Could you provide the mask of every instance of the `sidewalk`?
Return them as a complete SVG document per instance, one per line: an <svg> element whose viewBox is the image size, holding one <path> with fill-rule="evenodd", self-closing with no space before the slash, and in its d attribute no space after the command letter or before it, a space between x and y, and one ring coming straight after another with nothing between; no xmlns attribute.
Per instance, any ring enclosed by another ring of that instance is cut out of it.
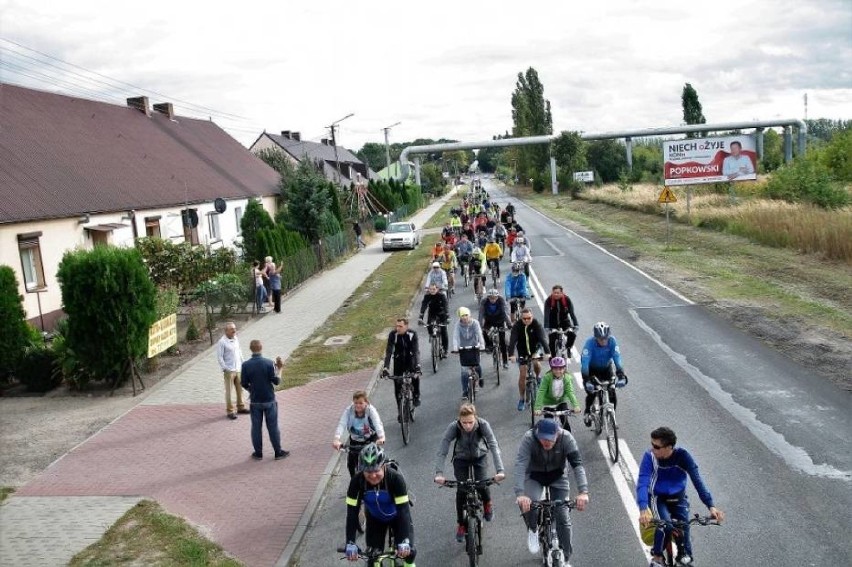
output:
<svg viewBox="0 0 852 567"><path fill-rule="evenodd" d="M170 513L183 517L249 567L286 566L295 551L337 459L323 450L331 438L342 408L351 401L351 391L366 388L373 376L370 370L324 379L277 393L282 444L292 454L282 461L274 461L264 434L264 461L252 461L249 415L232 422L225 417L223 385L213 346L180 369L139 404L47 468L0 506L0 565L51 567L66 565L74 555L96 541L120 517L142 498L154 499ZM382 251L378 240L337 267L316 276L284 300L281 314L269 313L237 330L246 358L250 339L262 338L265 357L288 356L342 305L363 281L390 256ZM450 193L411 218L420 228L450 197Z"/></svg>

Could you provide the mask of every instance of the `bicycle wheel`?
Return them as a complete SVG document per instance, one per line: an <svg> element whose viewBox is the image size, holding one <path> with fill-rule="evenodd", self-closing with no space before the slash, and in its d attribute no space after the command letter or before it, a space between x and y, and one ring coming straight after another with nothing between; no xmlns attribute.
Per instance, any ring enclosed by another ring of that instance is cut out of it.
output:
<svg viewBox="0 0 852 567"><path fill-rule="evenodd" d="M407 445L409 441L410 427L410 402L407 396L405 394L402 401L401 416L401 431L404 444Z"/></svg>
<svg viewBox="0 0 852 567"><path fill-rule="evenodd" d="M476 400L477 378L474 371L471 369L469 374L468 383L468 396L470 403L475 403Z"/></svg>
<svg viewBox="0 0 852 567"><path fill-rule="evenodd" d="M475 567L478 565L477 547L478 533L478 524L475 517L469 516L468 515L466 523L466 550L469 560L469 567Z"/></svg>
<svg viewBox="0 0 852 567"><path fill-rule="evenodd" d="M535 420L534 407L536 395L535 386L534 387L535 381L527 379L526 392L527 403L530 411L531 421L531 427L535 426Z"/></svg>
<svg viewBox="0 0 852 567"><path fill-rule="evenodd" d="M609 410L604 413L604 429L606 433L606 436L608 451L613 463L617 463L619 456L618 436L614 411Z"/></svg>
<svg viewBox="0 0 852 567"><path fill-rule="evenodd" d="M468 268L463 270L464 276L464 283L465 287L469 287L470 277Z"/></svg>
<svg viewBox="0 0 852 567"><path fill-rule="evenodd" d="M596 435L600 435L603 425L603 417L602 412L596 409L592 414L593 425L594 429Z"/></svg>
<svg viewBox="0 0 852 567"><path fill-rule="evenodd" d="M437 373L437 368L438 364L440 347L439 338L433 336L431 339L431 358L433 373Z"/></svg>
<svg viewBox="0 0 852 567"><path fill-rule="evenodd" d="M501 369L500 362L500 354L498 345L496 339L492 347L493 350L492 355L492 360L495 371L496 377L496 383L498 387L500 384L500 373Z"/></svg>

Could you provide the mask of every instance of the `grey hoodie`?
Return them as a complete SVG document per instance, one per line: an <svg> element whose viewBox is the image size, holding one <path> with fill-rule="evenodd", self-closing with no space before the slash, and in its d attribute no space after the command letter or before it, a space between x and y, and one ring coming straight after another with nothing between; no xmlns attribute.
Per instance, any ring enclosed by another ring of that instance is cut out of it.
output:
<svg viewBox="0 0 852 567"><path fill-rule="evenodd" d="M545 451L535 434L535 430L530 429L523 437L519 447L515 464L514 479L514 488L516 496L524 495L524 486L531 472L542 473L554 473L561 470L564 475L566 463L570 463L574 471L578 493L588 492L588 483L577 444L571 433L562 429L558 429L558 436L554 445L549 451Z"/></svg>
<svg viewBox="0 0 852 567"><path fill-rule="evenodd" d="M455 440L453 459L475 460L485 455L490 451L496 473L504 472L501 454L496 438L490 425L486 420L477 417L477 423L470 432L466 432L456 419L449 424L442 439L436 458L435 468L436 476L443 473L443 468L449 449L450 443Z"/></svg>

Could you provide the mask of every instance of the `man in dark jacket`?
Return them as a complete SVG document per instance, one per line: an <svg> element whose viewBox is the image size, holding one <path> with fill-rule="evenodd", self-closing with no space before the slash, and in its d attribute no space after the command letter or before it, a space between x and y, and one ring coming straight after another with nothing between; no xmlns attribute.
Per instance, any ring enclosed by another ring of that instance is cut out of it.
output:
<svg viewBox="0 0 852 567"><path fill-rule="evenodd" d="M417 373L412 381L415 408L420 405L420 385L419 376L420 368L419 361L420 353L417 333L409 328L409 322L407 318L398 318L396 321L395 330L390 332L388 336L384 364L383 375L389 375L391 357L393 357L393 376L400 377L406 372ZM399 380L394 380L395 395L398 407L398 420L401 420L400 403L401 397Z"/></svg>
<svg viewBox="0 0 852 567"><path fill-rule="evenodd" d="M498 337L499 347L504 370L508 368L508 357L505 333L505 329L509 328L511 324L507 305L505 300L499 294L497 289L489 290L486 298L482 300L479 309L479 319L482 329L486 346L486 350L492 350L495 346L489 335L489 330L493 327L499 328Z"/></svg>
<svg viewBox="0 0 852 567"><path fill-rule="evenodd" d="M262 356L262 342L256 339L250 342L251 358L241 364L241 386L250 393L251 437L254 450L251 456L257 460L262 460L262 425L265 418L270 441L274 450L274 458L278 460L287 457L290 453L281 448L278 420L278 408L275 396L275 386L280 383L280 372L283 365L283 360L279 356L275 362Z"/></svg>
<svg viewBox="0 0 852 567"><path fill-rule="evenodd" d="M552 287L552 294L544 301L544 313L543 324L546 329L550 329L549 338L549 347L552 355L556 356L556 342L557 334L551 331L561 330L566 332L566 359L571 358L571 350L576 339L576 330L578 324L571 299L565 294L561 285L557 284Z"/></svg>
<svg viewBox="0 0 852 567"><path fill-rule="evenodd" d="M513 362L517 360L519 367L518 389L519 393L518 411L523 411L525 406L524 394L530 360L533 359L533 369L536 376L540 376L540 353L549 355L550 353L542 325L533 318L532 309L525 307L521 312L521 317L512 325L508 350L509 357ZM517 355L514 354L517 348Z"/></svg>
<svg viewBox="0 0 852 567"><path fill-rule="evenodd" d="M439 328L443 353L442 358L446 358L446 354L448 351L448 331L447 327L449 318L447 297L441 293L437 285L431 284L421 303L419 318L419 323L423 324L425 314L427 317L429 335L431 336L432 330L432 326L437 324L441 325Z"/></svg>

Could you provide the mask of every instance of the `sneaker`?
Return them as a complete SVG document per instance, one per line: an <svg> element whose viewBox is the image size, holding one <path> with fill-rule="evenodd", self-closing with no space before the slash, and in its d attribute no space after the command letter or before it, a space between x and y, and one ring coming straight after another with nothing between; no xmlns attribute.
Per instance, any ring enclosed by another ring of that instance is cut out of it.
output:
<svg viewBox="0 0 852 567"><path fill-rule="evenodd" d="M414 407L419 407L421 404L420 398L419 397L415 397L417 398L414 398L413 403Z"/></svg>
<svg viewBox="0 0 852 567"><path fill-rule="evenodd" d="M502 365L502 367L504 370L508 370L509 366L508 363L504 362Z"/></svg>
<svg viewBox="0 0 852 567"><path fill-rule="evenodd" d="M468 394L465 390L462 394L461 399L464 400L468 400Z"/></svg>
<svg viewBox="0 0 852 567"><path fill-rule="evenodd" d="M483 516L484 520L490 522L493 518L493 505L491 501L486 501L483 506Z"/></svg>
<svg viewBox="0 0 852 567"><path fill-rule="evenodd" d="M466 529L464 525L460 525L457 527L456 536L456 541L460 543L464 542L466 534Z"/></svg>
<svg viewBox="0 0 852 567"><path fill-rule="evenodd" d="M238 409L237 412L239 414L250 414L250 410L246 408L240 408L242 409Z"/></svg>
<svg viewBox="0 0 852 567"><path fill-rule="evenodd" d="M522 399L518 401L517 407L517 411L521 412L524 411L525 407L525 403L523 399Z"/></svg>
<svg viewBox="0 0 852 567"><path fill-rule="evenodd" d="M274 460L280 460L285 458L289 456L290 452L285 450L282 450L275 454Z"/></svg>
<svg viewBox="0 0 852 567"><path fill-rule="evenodd" d="M257 460L262 460L262 454L254 452L251 455L252 459Z"/></svg>
<svg viewBox="0 0 852 567"><path fill-rule="evenodd" d="M649 565L649 567L664 567L663 563L658 562L654 560L652 560Z"/></svg>
<svg viewBox="0 0 852 567"><path fill-rule="evenodd" d="M237 418L237 417L236 413L228 413L227 416L228 419L232 420L236 420Z"/></svg>
<svg viewBox="0 0 852 567"><path fill-rule="evenodd" d="M484 380L483 378L479 378L478 383L478 385L480 388L484 387Z"/></svg>
<svg viewBox="0 0 852 567"><path fill-rule="evenodd" d="M676 557L676 562L681 565L691 565L693 560L692 557L684 553L679 553Z"/></svg>
<svg viewBox="0 0 852 567"><path fill-rule="evenodd" d="M534 555L539 553L540 549L539 540L537 532L532 530L528 530L528 539L527 543L529 552Z"/></svg>
<svg viewBox="0 0 852 567"><path fill-rule="evenodd" d="M583 422L586 427L590 427L592 423L591 415L587 410L583 415Z"/></svg>

